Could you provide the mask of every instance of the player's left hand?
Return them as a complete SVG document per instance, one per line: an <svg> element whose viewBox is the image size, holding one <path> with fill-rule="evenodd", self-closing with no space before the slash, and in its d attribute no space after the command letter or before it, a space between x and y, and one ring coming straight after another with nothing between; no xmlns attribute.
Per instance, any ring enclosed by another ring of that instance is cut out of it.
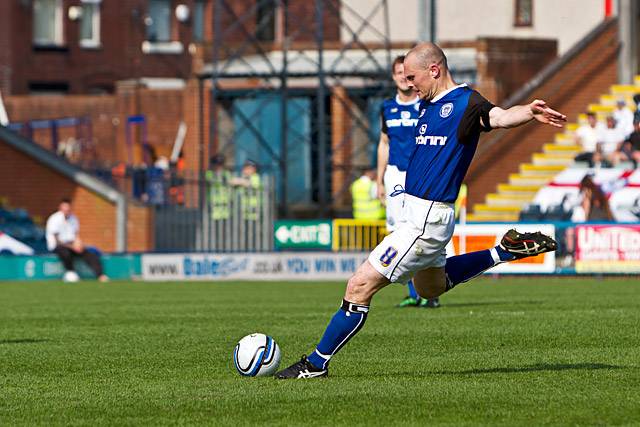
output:
<svg viewBox="0 0 640 427"><path fill-rule="evenodd" d="M535 100L529 105L534 118L540 122L551 125L555 127L562 127L567 120L566 115L560 113L552 109L548 106L544 100Z"/></svg>

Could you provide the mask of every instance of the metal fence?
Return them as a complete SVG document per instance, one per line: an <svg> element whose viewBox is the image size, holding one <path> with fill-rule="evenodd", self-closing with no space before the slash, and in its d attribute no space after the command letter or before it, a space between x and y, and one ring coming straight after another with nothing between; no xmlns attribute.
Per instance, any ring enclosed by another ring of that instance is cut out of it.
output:
<svg viewBox="0 0 640 427"><path fill-rule="evenodd" d="M263 175L258 186L248 187L228 182L216 182L203 173L191 172L180 172L152 167L135 169L131 168L115 173L111 171L103 171L99 173L101 177L134 199L153 208L154 218L155 250L159 252L191 252L196 251L219 252L243 252L272 251L274 246L275 197L273 179Z"/></svg>
<svg viewBox="0 0 640 427"><path fill-rule="evenodd" d="M228 204L229 214L227 218L220 218L215 215L216 205L210 196L202 212L202 230L198 233L199 239L197 249L221 252L252 251L273 251L274 239L274 211L275 203L272 183L267 186L256 189L252 188L233 187L229 188L229 199ZM255 205L250 204L251 200L255 201ZM209 194L211 190L209 185Z"/></svg>
<svg viewBox="0 0 640 427"><path fill-rule="evenodd" d="M337 219L333 221L333 232L332 247L333 251L340 251L344 250L353 251L369 251L375 248L384 238L387 234L386 223L384 220L368 220L346 219Z"/></svg>

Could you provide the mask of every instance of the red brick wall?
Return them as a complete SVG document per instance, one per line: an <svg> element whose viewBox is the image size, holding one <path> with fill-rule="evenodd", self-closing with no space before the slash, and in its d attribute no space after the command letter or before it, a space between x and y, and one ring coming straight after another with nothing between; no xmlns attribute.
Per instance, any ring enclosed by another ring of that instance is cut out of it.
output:
<svg viewBox="0 0 640 427"><path fill-rule="evenodd" d="M141 89L139 93L139 111L146 116L147 124L149 131L148 142L156 148L158 155L170 156L175 140L180 121L183 117L183 90L157 90Z"/></svg>
<svg viewBox="0 0 640 427"><path fill-rule="evenodd" d="M79 31L80 21L70 21L66 13L70 5L79 5L81 0L64 0L64 37L65 41L63 49L46 51L34 49L32 45L32 9L29 1L25 6L17 5L12 8L11 15L0 14L0 28L13 22L11 44L13 52L21 52L19 59L14 57L10 63L13 69L12 76L13 94L27 93L29 82L66 82L70 84L70 93L85 93L90 90L98 88L113 90L116 81L129 78L146 77L172 77L187 78L191 73L188 45L191 41L192 27L187 24L179 23L172 14L172 26L174 30L174 40L182 41L184 49L182 54L146 54L142 52L141 46L146 37L143 19L147 11L147 0L102 1L101 6L101 47L97 49L82 48L79 44ZM191 4L193 0L174 0L174 6L180 3Z"/></svg>
<svg viewBox="0 0 640 427"><path fill-rule="evenodd" d="M254 36L257 28L257 17L255 11L256 0L222 0L220 11L221 35L225 38L219 53L220 57L226 57L228 48L234 50L241 45L250 52L254 52L255 46L247 40L249 36ZM292 42L316 42L316 17L315 2L307 0L288 0L288 25L285 32ZM340 40L340 0L324 0L323 5L323 37L326 42L335 42ZM213 40L215 36L212 30L213 20L205 24L207 40ZM267 42L262 46L268 49L274 46Z"/></svg>
<svg viewBox="0 0 640 427"><path fill-rule="evenodd" d="M353 126L349 109L352 102L347 93L344 87L337 86L332 88L330 105L331 111L331 140L332 154L331 158L332 202L335 207L342 207L349 206L351 202L351 196L349 191L344 191L345 185L351 179L353 147L351 127Z"/></svg>
<svg viewBox="0 0 640 427"><path fill-rule="evenodd" d="M44 220L55 211L62 198L70 198L80 222L80 236L87 243L108 252L116 250L116 209L114 204L81 186L64 176L44 166L35 160L0 141L0 195L7 198L12 206L26 208L31 215L39 216ZM128 246L130 251L152 250L153 246L153 217L150 209L132 204L129 208L128 237Z"/></svg>
<svg viewBox="0 0 640 427"><path fill-rule="evenodd" d="M129 202L128 206L127 238L127 248L128 252L143 252L152 250L155 246L154 237L154 224L155 222L153 209L147 207Z"/></svg>
<svg viewBox="0 0 640 427"><path fill-rule="evenodd" d="M10 64L12 63L11 35L12 27L9 22L6 22L11 15L11 9L13 8L14 2L6 1L0 1L0 93L5 96L11 93L11 68Z"/></svg>
<svg viewBox="0 0 640 427"><path fill-rule="evenodd" d="M147 141L156 148L157 155L170 156L180 121L183 117L183 90L151 90L134 86L122 85L116 95L29 96L9 96L5 102L10 120L14 122L25 122L30 120L88 116L91 120L93 137L100 162L108 166L118 161L127 161L126 143L126 121L128 116L141 114L147 117ZM51 132L47 130L34 131L33 139L45 148L51 148ZM60 141L75 135L75 128L61 128L58 135ZM134 150L134 163L140 163L143 157L138 144ZM142 141L141 132L134 135L134 142Z"/></svg>
<svg viewBox="0 0 640 427"><path fill-rule="evenodd" d="M569 121L576 121L578 114L585 112L588 104L597 101L600 95L608 92L610 85L615 84L617 80L617 26L613 20L606 29L581 52L566 64L536 91L528 102L535 98L544 99L555 109L567 114ZM552 142L557 129L547 126L543 126L534 121L517 129L494 131L481 137L477 154L466 177L469 188L469 199L471 204L484 201L485 195L496 190L497 184L508 182L508 175L517 171L521 163L530 162L532 153L541 151L544 144Z"/></svg>
<svg viewBox="0 0 640 427"><path fill-rule="evenodd" d="M9 117L12 122L24 122L36 119L55 119L67 117L89 117L91 121L92 137L96 147L98 158L102 161L109 163L116 157L116 149L115 142L119 127L119 119L114 97L103 95L97 96L85 95L63 96L13 96L5 98L5 103ZM47 130L34 131L33 139L45 148L51 148L51 132ZM60 128L59 133L59 141L75 136L76 128Z"/></svg>
<svg viewBox="0 0 640 427"><path fill-rule="evenodd" d="M29 83L68 83L71 94L79 94L99 90L114 91L115 81L143 77L155 77L188 78L193 72L189 46L192 42L192 22L180 23L172 13L173 40L182 42L183 52L179 54L146 54L142 52L142 44L146 38L145 16L147 12L147 0L102 1L101 6L101 46L96 49L82 48L79 43L80 21L71 21L66 14L70 5L80 5L80 0L63 0L63 12L64 44L60 49L34 49L32 41L32 3L15 0L2 0L0 4L0 90L9 94L28 94ZM225 57L230 44L236 47L246 42L247 35L255 35L256 16L246 14L255 7L256 0L224 0L220 19L223 29L233 26L234 30L225 34L220 56ZM289 5L291 14L289 35L296 41L313 41L315 36L314 23L314 2L303 0L290 0ZM325 5L324 20L325 25L324 36L327 41L339 41L339 10L337 0L332 0ZM213 0L207 0L205 25L206 49L201 55L208 59L213 37L212 18ZM179 4L187 4L193 12L194 0L172 0L173 8ZM255 52L255 47L245 46L245 53ZM265 43L263 48L268 50L274 47L272 43Z"/></svg>
<svg viewBox="0 0 640 427"><path fill-rule="evenodd" d="M206 81L203 91L204 102L203 121L200 117L200 104L199 85L197 80L193 79L188 82L184 92L183 103L184 120L187 126L187 131L183 147L183 152L186 168L190 170L199 170L200 155L204 161L204 168L208 167L209 152L208 148L209 134L210 89L209 91L210 84Z"/></svg>
<svg viewBox="0 0 640 427"><path fill-rule="evenodd" d="M170 156L180 122L183 118L183 90L151 90L135 85L119 85L116 94L116 101L120 127L117 137L117 147L118 159L122 161L128 159L126 138L126 122L128 116L137 115L144 115L146 119L147 135L147 142L154 147L158 156ZM141 126L132 126L133 162L137 165L143 161L143 157L140 144L143 140Z"/></svg>
<svg viewBox="0 0 640 427"><path fill-rule="evenodd" d="M289 2L289 22L290 26L287 33L291 36L293 41L299 42L310 41L315 41L316 34L317 30L316 21L315 2L304 0L295 0ZM340 0L325 0L323 3L323 37L325 42L340 41Z"/></svg>
<svg viewBox="0 0 640 427"><path fill-rule="evenodd" d="M480 38L475 44L477 51L476 55L477 61L477 77L476 89L486 98L497 104L500 103L517 90L557 57L557 40Z"/></svg>

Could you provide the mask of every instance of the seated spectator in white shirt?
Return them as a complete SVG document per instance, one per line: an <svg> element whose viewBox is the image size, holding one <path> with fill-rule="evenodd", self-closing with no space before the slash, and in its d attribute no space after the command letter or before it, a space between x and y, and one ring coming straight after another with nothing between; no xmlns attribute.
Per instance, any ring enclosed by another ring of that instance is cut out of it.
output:
<svg viewBox="0 0 640 427"><path fill-rule="evenodd" d="M626 106L626 102L623 100L617 100L617 109L613 113L613 117L616 122L616 128L622 133L624 138L628 137L632 133L634 129L633 123L634 119L634 113Z"/></svg>
<svg viewBox="0 0 640 427"><path fill-rule="evenodd" d="M618 156L615 154L622 148L622 144L626 137L616 125L616 122L613 116L608 116L606 122L606 127L602 133L601 146L603 155L607 162L614 165L618 163Z"/></svg>
<svg viewBox="0 0 640 427"><path fill-rule="evenodd" d="M64 198L59 205L58 211L51 215L48 219L46 225L46 234L47 246L49 250L57 254L64 266L66 272L74 272L73 259L79 257L83 259L93 271L98 279L103 282L108 281L108 278L103 272L102 266L98 255L93 251L88 251L79 237L79 223L77 217L72 213L70 200Z"/></svg>
<svg viewBox="0 0 640 427"><path fill-rule="evenodd" d="M574 159L577 161L588 161L591 167L593 164L593 154L596 150L597 144L603 140L604 125L598 122L594 113L589 112L587 115L587 119L588 123L579 127L576 132L576 141L582 148L582 152Z"/></svg>

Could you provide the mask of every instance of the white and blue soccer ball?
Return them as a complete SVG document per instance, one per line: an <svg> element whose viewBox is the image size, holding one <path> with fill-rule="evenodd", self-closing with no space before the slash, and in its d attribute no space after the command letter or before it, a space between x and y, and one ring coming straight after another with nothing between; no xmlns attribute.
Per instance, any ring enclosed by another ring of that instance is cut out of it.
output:
<svg viewBox="0 0 640 427"><path fill-rule="evenodd" d="M244 376L272 376L278 368L281 358L280 348L273 338L264 334L258 333L253 333L242 338L235 347L233 354L234 365L239 373Z"/></svg>
<svg viewBox="0 0 640 427"><path fill-rule="evenodd" d="M63 277L63 281L66 283L75 283L79 281L80 279L79 275L74 271L73 270L69 270L64 273Z"/></svg>

